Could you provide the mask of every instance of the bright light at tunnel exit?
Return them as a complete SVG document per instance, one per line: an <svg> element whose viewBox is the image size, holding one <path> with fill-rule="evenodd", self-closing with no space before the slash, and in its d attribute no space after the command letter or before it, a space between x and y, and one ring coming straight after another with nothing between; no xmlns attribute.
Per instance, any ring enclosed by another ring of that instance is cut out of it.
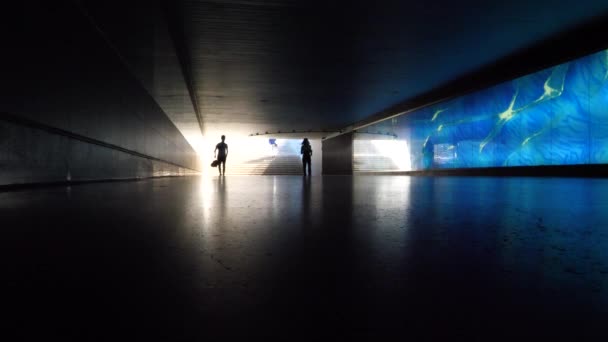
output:
<svg viewBox="0 0 608 342"><path fill-rule="evenodd" d="M226 173L230 174L242 164L254 160L274 156L278 153L278 148L287 145L298 154L300 150L296 151L292 139L276 139L274 147L269 140L273 137L266 136L262 137L257 137L233 135L226 134L226 138L225 142L228 146L228 156L226 164ZM216 146L221 140L221 134L216 134L203 137L200 145L199 156L202 166L202 174L205 176L216 176L218 172L217 168L211 167L210 165L214 159L214 151Z"/></svg>
<svg viewBox="0 0 608 342"><path fill-rule="evenodd" d="M408 146L407 141L403 140L371 140L371 144L384 156L389 157L397 167L399 171L411 171L411 160Z"/></svg>

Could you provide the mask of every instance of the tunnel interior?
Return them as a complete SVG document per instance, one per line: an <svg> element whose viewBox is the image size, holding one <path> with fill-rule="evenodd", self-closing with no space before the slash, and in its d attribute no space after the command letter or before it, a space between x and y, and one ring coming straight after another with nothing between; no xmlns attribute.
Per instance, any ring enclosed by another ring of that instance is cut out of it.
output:
<svg viewBox="0 0 608 342"><path fill-rule="evenodd" d="M604 1L445 1L181 0L127 1L63 0L55 1L8 1L3 12L0 96L0 252L4 301L3 339L32 341L51 338L71 341L144 340L175 341L256 339L289 340L506 340L551 339L606 340L608 316L608 118L608 4ZM224 175L211 163L226 159ZM312 174L303 173L309 154Z"/></svg>

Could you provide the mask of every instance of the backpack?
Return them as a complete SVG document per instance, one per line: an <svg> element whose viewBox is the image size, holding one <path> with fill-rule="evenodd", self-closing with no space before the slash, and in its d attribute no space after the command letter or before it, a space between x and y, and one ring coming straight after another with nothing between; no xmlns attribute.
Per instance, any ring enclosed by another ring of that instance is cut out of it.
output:
<svg viewBox="0 0 608 342"><path fill-rule="evenodd" d="M306 156L310 156L312 154L312 150L310 145L303 145L303 155Z"/></svg>

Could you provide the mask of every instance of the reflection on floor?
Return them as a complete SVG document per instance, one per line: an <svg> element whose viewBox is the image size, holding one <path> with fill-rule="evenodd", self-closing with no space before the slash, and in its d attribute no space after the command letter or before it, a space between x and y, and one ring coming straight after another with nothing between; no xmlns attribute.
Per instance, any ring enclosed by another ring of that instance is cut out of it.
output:
<svg viewBox="0 0 608 342"><path fill-rule="evenodd" d="M60 337L64 340L209 340L266 337L288 340L313 340L392 337L416 340L446 337L471 340L530 339L540 336L603 340L607 337L608 288L608 179L485 178L380 176L328 177L277 176L227 177L218 178L182 178L48 188L0 193L3 296L4 324L23 339Z"/></svg>

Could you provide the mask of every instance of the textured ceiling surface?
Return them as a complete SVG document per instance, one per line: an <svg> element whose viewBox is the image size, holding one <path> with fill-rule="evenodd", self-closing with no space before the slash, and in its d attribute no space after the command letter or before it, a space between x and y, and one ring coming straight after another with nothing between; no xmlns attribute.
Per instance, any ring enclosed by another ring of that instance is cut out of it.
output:
<svg viewBox="0 0 608 342"><path fill-rule="evenodd" d="M608 5L607 1L470 1L368 1L364 2L275 0L271 1L212 1L184 0L176 4L187 53L196 96L206 129L246 127L252 131L295 130L340 128L365 118L390 106L426 92L487 65L498 59L606 13Z"/></svg>
<svg viewBox="0 0 608 342"><path fill-rule="evenodd" d="M562 34L591 21L607 21L608 2L604 0L522 0L502 1L460 0L395 1L241 0L129 0L80 0L92 20L171 119L194 146L202 140L201 127L204 133L231 132L248 133L337 130L378 115L397 104L407 104L411 99L430 94L429 101L461 91L458 87L434 96L439 89L455 80L474 80L477 71L490 68L492 74L502 68L496 62L535 47L541 57L538 65L556 63L555 49L538 49L539 44L550 42L560 46ZM558 54L576 48L582 40L570 39ZM598 44L608 45L598 33ZM520 69L518 59L510 67Z"/></svg>

